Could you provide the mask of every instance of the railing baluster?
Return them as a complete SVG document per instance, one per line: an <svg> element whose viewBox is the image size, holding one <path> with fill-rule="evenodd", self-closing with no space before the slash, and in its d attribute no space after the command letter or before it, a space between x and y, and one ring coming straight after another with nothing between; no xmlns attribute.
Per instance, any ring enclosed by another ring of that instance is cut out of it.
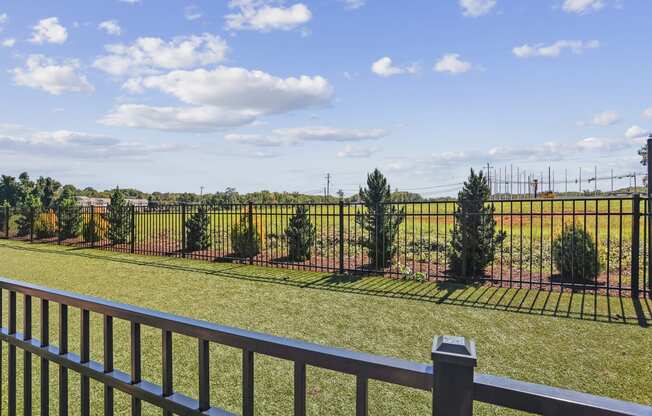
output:
<svg viewBox="0 0 652 416"><path fill-rule="evenodd" d="M306 412L306 367L305 363L301 362L294 362L294 416L305 416Z"/></svg>
<svg viewBox="0 0 652 416"><path fill-rule="evenodd" d="M243 358L242 362L243 366L243 416L253 416L254 412L254 355L253 351L243 350Z"/></svg>
<svg viewBox="0 0 652 416"><path fill-rule="evenodd" d="M46 358L42 357L40 361L41 370L40 375L40 393L41 397L40 406L40 410L41 416L45 416L49 415L49 362ZM41 328L41 347L44 348L49 346L49 304L48 300L42 299L41 302L40 314Z"/></svg>
<svg viewBox="0 0 652 416"><path fill-rule="evenodd" d="M83 364L89 362L90 350L90 311L82 309L80 315L81 315L80 332L80 362ZM90 413L90 381L88 377L82 375L80 378L80 410L82 416L88 416Z"/></svg>
<svg viewBox="0 0 652 416"><path fill-rule="evenodd" d="M172 351L172 332L163 329L162 334L162 396L167 397L173 395L173 374ZM164 410L163 413L164 416L172 416L171 412Z"/></svg>
<svg viewBox="0 0 652 416"><path fill-rule="evenodd" d="M111 373L113 370L114 363L113 354L113 317L104 314L104 373ZM104 415L113 415L114 411L114 399L113 388L105 384L104 387Z"/></svg>
<svg viewBox="0 0 652 416"><path fill-rule="evenodd" d="M368 413L368 378L360 375L356 376L356 416L366 416Z"/></svg>
<svg viewBox="0 0 652 416"><path fill-rule="evenodd" d="M11 416L16 416L16 346L11 344L10 343L8 353L8 414ZM9 334L16 334L16 291L9 291L9 315L8 330Z"/></svg>
<svg viewBox="0 0 652 416"><path fill-rule="evenodd" d="M2 388L2 359L3 355L2 348L2 343L0 340L0 414L2 414L3 403ZM2 323L3 309L3 292L0 287L0 328L4 328ZM8 212L8 208L5 209L5 214L9 213ZM8 222L8 218L6 215L5 217ZM8 234L4 235L8 238Z"/></svg>
<svg viewBox="0 0 652 416"><path fill-rule="evenodd" d="M131 384L137 384L141 382L141 347L140 324L132 321L131 326ZM141 401L133 395L131 399L132 416L141 416Z"/></svg>
<svg viewBox="0 0 652 416"><path fill-rule="evenodd" d="M210 395L209 372L209 342L205 340L199 339L198 344L199 382L199 410L202 411L208 410L210 406Z"/></svg>
<svg viewBox="0 0 652 416"><path fill-rule="evenodd" d="M32 354L25 350L23 353L23 376L24 380L23 393L23 408L25 416L31 416L32 412ZM30 295L24 295L24 312L23 317L24 327L23 331L25 340L31 340L32 336L32 304Z"/></svg>
<svg viewBox="0 0 652 416"><path fill-rule="evenodd" d="M60 364L59 369L59 416L68 416L68 372L67 368ZM59 315L59 351L60 355L65 355L68 351L68 307L64 304L60 304Z"/></svg>

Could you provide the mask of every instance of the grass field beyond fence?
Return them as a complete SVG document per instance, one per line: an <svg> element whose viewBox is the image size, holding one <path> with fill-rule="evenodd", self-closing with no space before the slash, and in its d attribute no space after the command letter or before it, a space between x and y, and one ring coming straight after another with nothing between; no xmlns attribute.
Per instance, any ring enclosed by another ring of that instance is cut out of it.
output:
<svg viewBox="0 0 652 416"><path fill-rule="evenodd" d="M441 334L458 335L477 340L478 349L478 371L652 405L652 391L648 386L652 370L652 333L648 326L652 319L652 305L648 299L613 298L593 294L530 291L522 289L392 280L377 276L348 276L222 263L195 262L176 258L148 257L68 247L0 241L0 275L6 277L260 332L415 361L430 362L431 337ZM256 359L256 403L258 415L288 415L292 408L292 364L270 358ZM353 415L355 378L323 370L308 368L308 414L333 415ZM211 345L212 403L238 413L241 403L241 351ZM370 414L429 414L431 395L376 382L370 382ZM197 382L196 341L175 335L175 390L195 397ZM159 331L143 330L144 378L159 383L161 342ZM102 361L102 317L91 315L91 360ZM70 350L79 351L79 313L70 310ZM115 345L128 345L129 325L115 322ZM116 369L129 370L129 350L115 350ZM94 415L101 410L102 386L91 381ZM516 413L477 403L475 412L480 415ZM116 414L128 414L128 396L117 393ZM56 310L51 309L51 341L56 346ZM77 414L79 397L71 395L71 414ZM53 372L51 397L56 397L57 373ZM161 411L145 405L144 414L159 415ZM79 379L71 376L71 394L79 387ZM21 301L19 297L17 330L21 331ZM3 369L6 369L6 349L2 350ZM22 368L22 355L18 355L18 369ZM38 380L36 359L33 378ZM34 406L38 409L39 397L34 397ZM2 321L7 322L6 307ZM52 415L57 410L53 402Z"/></svg>

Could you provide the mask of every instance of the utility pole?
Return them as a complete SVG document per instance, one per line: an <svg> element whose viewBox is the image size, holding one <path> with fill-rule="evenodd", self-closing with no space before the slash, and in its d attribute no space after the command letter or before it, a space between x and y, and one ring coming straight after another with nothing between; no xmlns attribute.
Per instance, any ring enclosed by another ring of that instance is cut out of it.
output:
<svg viewBox="0 0 652 416"><path fill-rule="evenodd" d="M204 186L200 186L200 197L204 195L203 194Z"/></svg>
<svg viewBox="0 0 652 416"><path fill-rule="evenodd" d="M614 189L614 182L613 167L611 170L611 193L613 193Z"/></svg>
<svg viewBox="0 0 652 416"><path fill-rule="evenodd" d="M565 193L569 192L568 191L568 174L567 170L569 169L565 168Z"/></svg>
<svg viewBox="0 0 652 416"><path fill-rule="evenodd" d="M597 165L594 165L594 177L595 181L594 186L594 193L596 197L597 195L597 184L598 180L597 173Z"/></svg>
<svg viewBox="0 0 652 416"><path fill-rule="evenodd" d="M551 186L551 168L549 165L548 170L548 192L550 192L552 191Z"/></svg>
<svg viewBox="0 0 652 416"><path fill-rule="evenodd" d="M325 190L326 196L330 196L330 183L331 175L332 174L328 173L326 175L326 192Z"/></svg>
<svg viewBox="0 0 652 416"><path fill-rule="evenodd" d="M579 190L580 196L582 193L582 169L580 166L579 171Z"/></svg>

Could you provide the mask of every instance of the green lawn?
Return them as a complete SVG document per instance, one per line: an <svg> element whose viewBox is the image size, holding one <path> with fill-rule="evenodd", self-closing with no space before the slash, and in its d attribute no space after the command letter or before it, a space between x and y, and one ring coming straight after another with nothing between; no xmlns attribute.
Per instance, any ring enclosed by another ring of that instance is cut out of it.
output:
<svg viewBox="0 0 652 416"><path fill-rule="evenodd" d="M652 322L652 302L577 294L564 294L400 281L376 277L350 278L291 270L130 255L2 240L0 244L0 276L95 296L238 327L356 350L428 363L433 335L462 335L477 340L479 371L652 405L652 390L649 383L652 372L652 330L646 326ZM267 357L256 357L256 414L285 415L292 413L292 364ZM308 374L308 414L349 415L353 413L355 383L352 377L310 367ZM211 346L212 404L240 413L241 352L227 347ZM370 415L429 414L431 397L425 393L377 382L370 382ZM175 389L196 397L196 341L175 335ZM143 331L144 377L158 383L160 379L160 334L152 329ZM129 371L128 323L115 322L116 368ZM92 315L92 359L101 361L101 317ZM71 347L78 347L78 311L70 310ZM71 412L78 415L78 377L71 377ZM102 387L92 381L94 414L101 414ZM128 397L116 392L116 414L128 414ZM476 404L477 414L514 414L503 409ZM57 309L51 306L52 343L56 343ZM53 369L51 397L56 398L56 373ZM34 381L38 384L38 361L34 359ZM38 323L39 304L34 302L34 321ZM144 414L157 414L161 411L146 406ZM6 373L6 348L3 348L3 369ZM6 400L6 378L3 378L3 400ZM22 369L22 354L18 354L18 364ZM3 322L7 322L5 306Z"/></svg>

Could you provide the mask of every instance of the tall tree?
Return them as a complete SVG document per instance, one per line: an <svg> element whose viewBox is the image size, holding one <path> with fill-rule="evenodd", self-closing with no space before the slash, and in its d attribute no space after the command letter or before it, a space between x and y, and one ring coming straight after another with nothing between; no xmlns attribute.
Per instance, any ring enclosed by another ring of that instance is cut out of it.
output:
<svg viewBox="0 0 652 416"><path fill-rule="evenodd" d="M185 224L186 232L186 248L189 252L204 250L209 248L211 244L209 229L210 225L210 218L207 212L206 207L202 205L198 207L197 211L192 214Z"/></svg>
<svg viewBox="0 0 652 416"><path fill-rule="evenodd" d="M316 227L310 222L309 215L309 210L307 206L301 205L297 207L294 215L290 218L288 227L285 233L288 241L289 254L289 258L294 261L305 261L311 259L311 248L315 241Z"/></svg>
<svg viewBox="0 0 652 416"><path fill-rule="evenodd" d="M109 228L107 234L108 238L112 244L124 244L129 242L131 233L131 210L125 198L124 194L120 189L116 188L111 195L111 201L107 208L107 212L106 214Z"/></svg>
<svg viewBox="0 0 652 416"><path fill-rule="evenodd" d="M476 174L472 168L470 174L458 196L457 209L454 215L456 220L451 239L450 262L452 273L467 280L481 276L488 264L493 261L495 253L495 247L505 239L505 233L495 233L494 207L487 204L491 193L486 177L482 173Z"/></svg>
<svg viewBox="0 0 652 416"><path fill-rule="evenodd" d="M367 235L361 243L367 250L372 266L378 269L389 266L397 250L397 245L395 241L399 228L405 217L404 209L391 204L391 189L385 177L379 170L377 168L367 176L367 188L359 190L360 198L364 204L366 212L356 213L356 220Z"/></svg>

